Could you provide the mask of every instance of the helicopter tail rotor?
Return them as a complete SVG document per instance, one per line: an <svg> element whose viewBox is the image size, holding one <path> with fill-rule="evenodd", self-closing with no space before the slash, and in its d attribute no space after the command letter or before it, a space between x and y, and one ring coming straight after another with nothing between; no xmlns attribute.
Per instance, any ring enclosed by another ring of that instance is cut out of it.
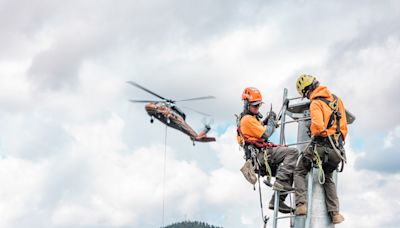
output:
<svg viewBox="0 0 400 228"><path fill-rule="evenodd" d="M211 128L212 123L213 125L214 120L213 118L209 118L203 117L202 122L206 129L210 130Z"/></svg>

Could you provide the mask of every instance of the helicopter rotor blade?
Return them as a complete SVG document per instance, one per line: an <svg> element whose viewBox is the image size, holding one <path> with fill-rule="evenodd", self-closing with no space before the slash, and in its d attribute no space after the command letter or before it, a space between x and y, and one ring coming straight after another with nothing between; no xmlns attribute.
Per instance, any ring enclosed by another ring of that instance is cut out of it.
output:
<svg viewBox="0 0 400 228"><path fill-rule="evenodd" d="M151 103L158 102L160 101L150 100L134 100L130 99L129 101L133 103Z"/></svg>
<svg viewBox="0 0 400 228"><path fill-rule="evenodd" d="M211 99L215 99L215 97L213 96L202 96L204 97L199 97L186 99L174 101L177 102L187 101L200 100Z"/></svg>
<svg viewBox="0 0 400 228"><path fill-rule="evenodd" d="M167 101L172 101L170 100L165 98L153 92L148 89L147 89L140 85L136 83L131 81L127 81L127 83L128 83L147 92L159 98Z"/></svg>
<svg viewBox="0 0 400 228"><path fill-rule="evenodd" d="M212 116L210 114L199 111L190 107L184 106L180 106L183 108L188 109L192 111L200 114L206 116Z"/></svg>

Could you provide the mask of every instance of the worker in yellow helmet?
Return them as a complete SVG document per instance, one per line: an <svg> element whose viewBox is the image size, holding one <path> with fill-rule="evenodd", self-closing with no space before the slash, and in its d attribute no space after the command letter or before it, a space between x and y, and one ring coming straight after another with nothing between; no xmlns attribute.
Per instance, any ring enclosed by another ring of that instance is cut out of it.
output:
<svg viewBox="0 0 400 228"><path fill-rule="evenodd" d="M325 180L320 182L324 187L327 208L333 224L341 223L345 219L339 212L339 200L337 195L336 186L332 178L332 172L338 168L339 163L345 161L345 154L343 146L348 130L345 109L343 105L342 100L328 90L326 86L321 86L314 76L303 74L299 76L296 85L297 90L302 97L307 97L310 101L310 118L311 116L310 130L312 141L309 146L305 149L303 157L296 167L294 175L294 179L296 190L296 215L307 215L305 177L311 168L312 162L320 164L325 176Z"/></svg>
<svg viewBox="0 0 400 228"><path fill-rule="evenodd" d="M262 176L268 175L266 166L270 167L270 176L275 176L276 180L272 187L276 190L283 191L291 191L295 189L292 187L293 181L293 174L296 162L299 154L297 149L274 145L273 147L269 146L273 144L268 141L277 126L275 123L276 115L272 110L264 120L262 120L262 115L259 111L260 106L263 105L262 96L259 90L253 87L246 88L242 94L242 99L244 103L244 109L238 120L238 124L237 139L239 144L243 147L245 154L246 164L253 163L250 166L259 164L258 173ZM279 211L283 213L289 213L295 210L284 203L287 194L282 194L279 200ZM273 210L274 208L274 195L269 202L269 208ZM250 183L255 184L256 180L254 175L253 179L248 177L243 173ZM270 185L270 181L263 181L268 185Z"/></svg>

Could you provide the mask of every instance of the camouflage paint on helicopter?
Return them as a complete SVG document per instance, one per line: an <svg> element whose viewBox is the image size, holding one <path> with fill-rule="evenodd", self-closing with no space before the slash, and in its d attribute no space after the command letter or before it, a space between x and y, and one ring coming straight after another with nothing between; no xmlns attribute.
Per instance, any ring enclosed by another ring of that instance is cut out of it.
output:
<svg viewBox="0 0 400 228"><path fill-rule="evenodd" d="M210 96L200 97L175 101L176 100L167 99L145 88L134 82L128 81L128 83L145 91L163 100L160 101L146 100L130 100L131 102L136 103L149 103L145 105L145 109L148 114L151 118L150 122L153 123L154 119L155 118L170 127L178 130L189 136L194 145L194 141L203 142L209 142L216 141L215 137L207 137L207 133L209 132L211 128L209 124L205 124L205 128L198 133L193 130L185 121L186 117L185 113L178 108L175 104L177 102L208 99L212 99L216 97ZM193 111L198 112L204 115L208 115L206 114L192 109Z"/></svg>

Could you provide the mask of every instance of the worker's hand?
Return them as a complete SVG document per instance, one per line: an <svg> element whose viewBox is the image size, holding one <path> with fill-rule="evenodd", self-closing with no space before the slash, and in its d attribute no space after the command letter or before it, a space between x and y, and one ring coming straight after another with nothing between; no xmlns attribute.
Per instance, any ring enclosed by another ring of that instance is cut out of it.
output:
<svg viewBox="0 0 400 228"><path fill-rule="evenodd" d="M274 111L270 111L267 116L267 119L271 119L275 121L277 116L275 112Z"/></svg>

